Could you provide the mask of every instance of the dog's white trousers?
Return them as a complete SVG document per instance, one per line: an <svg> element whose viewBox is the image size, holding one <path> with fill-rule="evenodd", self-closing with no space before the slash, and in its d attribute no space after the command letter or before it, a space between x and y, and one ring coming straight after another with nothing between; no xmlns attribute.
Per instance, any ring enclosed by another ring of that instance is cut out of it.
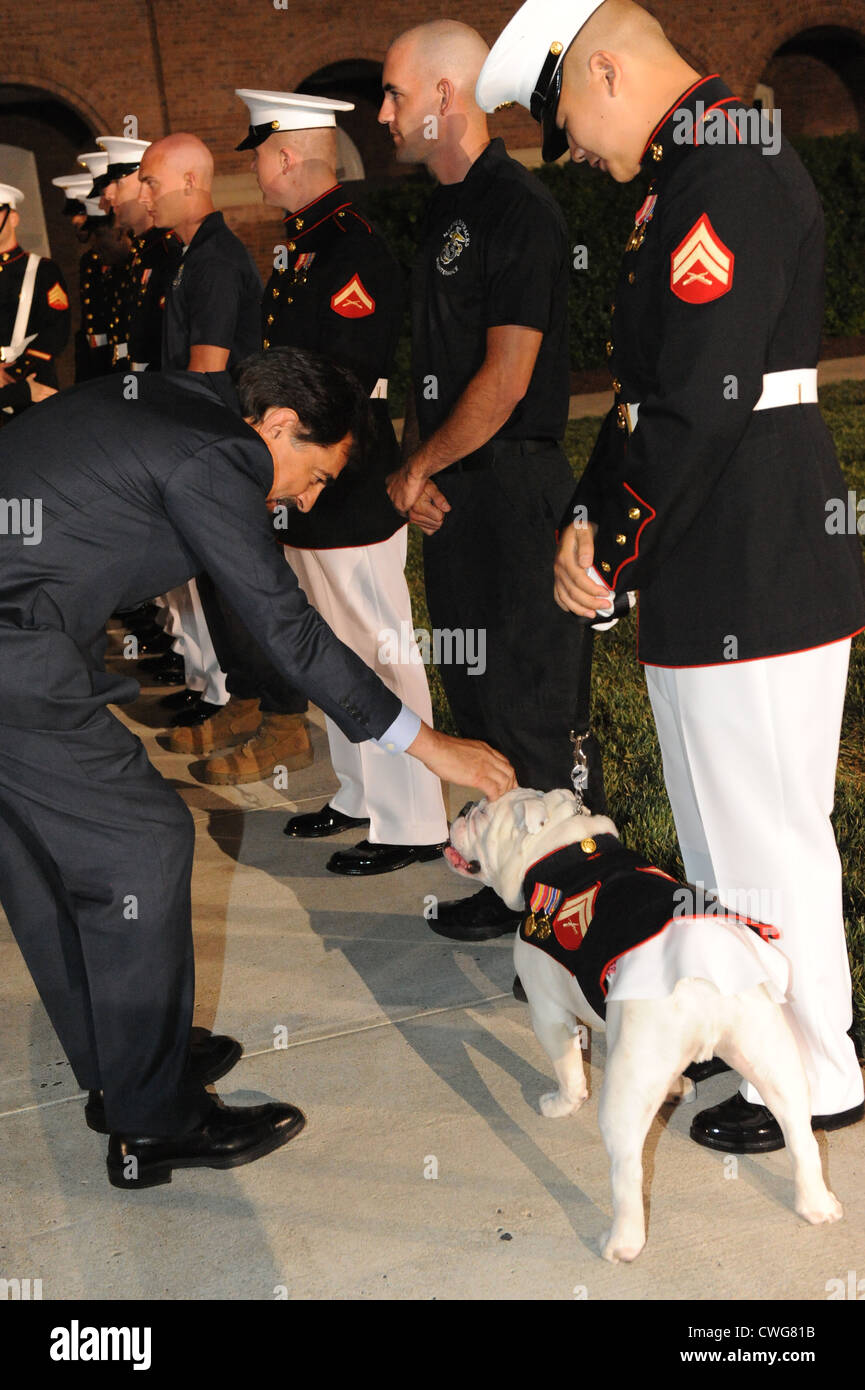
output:
<svg viewBox="0 0 865 1390"><path fill-rule="evenodd" d="M646 678L662 751L664 774L688 880L716 890L727 907L769 920L783 933L777 944L791 962L790 1003L783 1008L798 1043L810 1086L812 1114L831 1114L851 1108L863 1100L863 1075L847 1032L851 1023L851 986L842 914L841 867L831 821L840 731L851 643L847 640L812 650L748 662L682 669L646 666ZM742 1093L750 1102L761 1103L755 1087L743 1083Z"/></svg>

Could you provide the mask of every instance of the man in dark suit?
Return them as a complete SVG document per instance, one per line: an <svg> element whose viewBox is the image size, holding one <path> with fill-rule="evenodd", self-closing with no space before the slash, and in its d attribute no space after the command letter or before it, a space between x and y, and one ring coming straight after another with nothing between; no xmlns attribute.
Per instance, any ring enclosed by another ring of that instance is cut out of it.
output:
<svg viewBox="0 0 865 1390"><path fill-rule="evenodd" d="M377 739L391 753L408 750L439 775L498 794L513 783L511 766L483 745L461 744L425 726L331 631L306 600L274 540L267 506L287 501L306 511L347 464L365 429L368 406L362 389L351 374L315 354L279 348L248 360L233 385L225 374L176 373L110 378L76 387L6 427L0 445L6 521L0 540L0 899L79 1084L104 1093L105 1127L110 1131L109 1178L118 1187L169 1182L173 1166L235 1166L283 1145L304 1123L299 1110L282 1104L235 1110L215 1102L188 1064L194 983L190 909L192 821L178 795L155 773L137 740L106 708L136 698L138 682L103 669L105 623L110 614L186 581L205 565L275 667L312 697L352 740Z"/></svg>

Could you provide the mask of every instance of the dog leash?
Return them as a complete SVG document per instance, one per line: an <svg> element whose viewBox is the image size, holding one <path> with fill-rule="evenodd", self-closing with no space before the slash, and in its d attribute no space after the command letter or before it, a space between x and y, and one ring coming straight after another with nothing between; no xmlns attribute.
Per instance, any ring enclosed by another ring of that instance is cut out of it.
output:
<svg viewBox="0 0 865 1390"><path fill-rule="evenodd" d="M585 745L590 736L591 690L594 632L590 625L584 623L574 712L570 737L574 753L574 764L570 775L576 800L576 813L580 813L589 784L589 764Z"/></svg>

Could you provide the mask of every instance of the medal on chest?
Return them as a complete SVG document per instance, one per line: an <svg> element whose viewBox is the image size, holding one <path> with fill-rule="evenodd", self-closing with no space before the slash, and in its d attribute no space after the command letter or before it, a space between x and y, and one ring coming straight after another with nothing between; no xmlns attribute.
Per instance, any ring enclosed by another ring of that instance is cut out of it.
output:
<svg viewBox="0 0 865 1390"><path fill-rule="evenodd" d="M316 256L317 252L308 252L298 256L295 262L292 273L292 283L296 285L306 283L308 278L309 270Z"/></svg>
<svg viewBox="0 0 865 1390"><path fill-rule="evenodd" d="M658 195L649 193L636 215L635 225L625 249L626 253L639 250L644 242L647 232L648 226L652 219L658 199Z"/></svg>
<svg viewBox="0 0 865 1390"><path fill-rule="evenodd" d="M525 936L530 939L535 936L540 940L545 940L550 936L552 929L551 919L554 915L562 898L562 891L538 882L532 890L529 903L530 911L524 925Z"/></svg>

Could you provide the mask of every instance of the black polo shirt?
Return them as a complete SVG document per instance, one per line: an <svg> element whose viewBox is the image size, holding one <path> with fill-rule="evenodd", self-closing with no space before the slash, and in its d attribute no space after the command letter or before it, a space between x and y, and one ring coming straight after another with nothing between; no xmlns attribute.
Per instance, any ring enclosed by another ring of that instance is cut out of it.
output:
<svg viewBox="0 0 865 1390"><path fill-rule="evenodd" d="M506 153L502 139L490 142L460 183L438 186L427 212L421 250L415 262L412 280L413 377L420 434L425 439L442 423L484 361L488 328L514 324L539 330L544 336L527 394L495 437L505 439L562 438L567 420L569 388L568 347L568 281L570 265L567 228L559 206L540 182Z"/></svg>
<svg viewBox="0 0 865 1390"><path fill-rule="evenodd" d="M205 218L187 247L169 288L165 308L162 357L163 370L182 370L187 368L191 346L206 344L229 349L228 367L261 349L259 322L262 285L260 276L247 248L226 226L222 214L215 211Z"/></svg>

